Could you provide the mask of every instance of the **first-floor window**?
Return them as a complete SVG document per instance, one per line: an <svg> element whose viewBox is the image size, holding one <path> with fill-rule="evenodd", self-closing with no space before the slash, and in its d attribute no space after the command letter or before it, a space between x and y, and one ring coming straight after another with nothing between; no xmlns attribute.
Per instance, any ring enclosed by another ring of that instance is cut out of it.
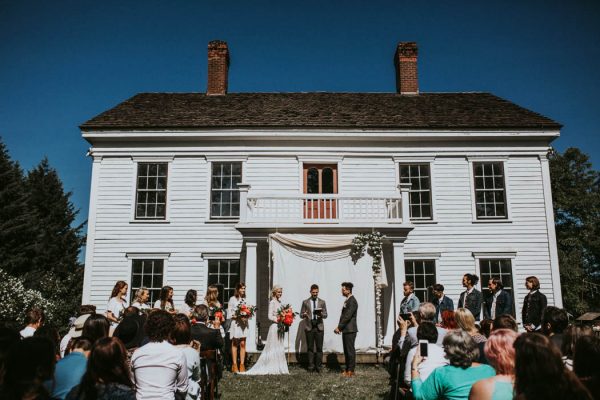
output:
<svg viewBox="0 0 600 400"><path fill-rule="evenodd" d="M137 289L144 287L149 290L149 304L153 305L155 301L159 299L161 289L163 285L164 259L134 259L132 262L131 295L131 299L130 303L133 302Z"/></svg>
<svg viewBox="0 0 600 400"><path fill-rule="evenodd" d="M227 308L229 299L233 296L236 286L240 281L240 261L235 259L212 259L208 261L208 285L215 285L219 286L219 299L224 309Z"/></svg>
<svg viewBox="0 0 600 400"><path fill-rule="evenodd" d="M414 286L414 292L421 302L426 302L431 301L432 297L431 298L432 293L428 288L436 283L435 266L435 260L405 260L405 280L413 282Z"/></svg>
<svg viewBox="0 0 600 400"><path fill-rule="evenodd" d="M484 298L491 295L490 291L487 286L490 279L497 278L502 282L503 290L506 290L511 296L513 300L513 314L515 305L513 291L512 268L511 259L480 259L479 262L481 278L481 282L482 294Z"/></svg>

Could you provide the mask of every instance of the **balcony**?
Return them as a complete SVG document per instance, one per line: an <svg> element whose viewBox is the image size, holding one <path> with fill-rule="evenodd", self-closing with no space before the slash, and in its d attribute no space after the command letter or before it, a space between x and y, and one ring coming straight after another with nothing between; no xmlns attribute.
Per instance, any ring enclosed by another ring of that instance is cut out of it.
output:
<svg viewBox="0 0 600 400"><path fill-rule="evenodd" d="M338 230L342 228L401 228L411 226L409 219L404 217L409 215L408 186L402 185L396 193L355 195L325 194L274 195L264 194L255 194L250 191L250 185L240 183L240 220L237 227L242 229L255 228L298 228L303 229L326 228Z"/></svg>

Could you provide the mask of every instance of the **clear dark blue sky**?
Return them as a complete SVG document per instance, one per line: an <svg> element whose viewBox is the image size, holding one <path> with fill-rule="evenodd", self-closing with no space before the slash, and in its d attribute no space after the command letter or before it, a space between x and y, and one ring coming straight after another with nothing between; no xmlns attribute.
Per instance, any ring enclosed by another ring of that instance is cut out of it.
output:
<svg viewBox="0 0 600 400"><path fill-rule="evenodd" d="M231 53L230 92L291 91L394 92L395 84L392 57L398 41L417 41L419 46L419 76L421 92L488 91L563 123L562 137L554 144L560 150L573 145L590 154L596 165L600 162L600 108L597 101L600 89L600 1L351 1L347 0L211 1L122 1L56 1L0 0L0 133L12 156L27 170L46 156L59 172L84 220L87 216L91 163L85 155L89 145L82 139L77 125L139 92L203 92L206 88L206 44L215 38L228 41Z"/></svg>

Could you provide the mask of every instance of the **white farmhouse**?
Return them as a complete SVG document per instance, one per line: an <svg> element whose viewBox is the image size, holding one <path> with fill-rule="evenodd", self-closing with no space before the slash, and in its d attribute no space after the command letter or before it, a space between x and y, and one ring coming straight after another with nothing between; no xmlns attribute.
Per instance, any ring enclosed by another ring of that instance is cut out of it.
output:
<svg viewBox="0 0 600 400"><path fill-rule="evenodd" d="M562 306L548 161L549 144L559 136L560 124L488 93L422 93L418 91L416 43L399 43L395 56L397 93L227 93L229 54L227 44L216 40L208 45L208 88L206 93L140 93L81 125L82 135L91 145L90 154L93 162L83 300L104 310L115 281L127 280L131 294L140 286L150 287L154 301L162 285L173 286L176 306L181 304L188 288L203 294L209 284L220 284L226 302L238 281L246 282L248 302L259 306L258 319L265 327L269 290L274 283L284 286L284 300L298 310L312 283L318 283L329 310L325 340L326 351L341 351L341 339L333 334L342 305L340 282L353 281L359 305L357 349L366 353L377 345L374 282L368 255L354 263L350 257L348 243L359 233L380 231L384 237L382 316L380 321L383 343L390 345L404 281L412 281L421 300L430 299L430 285L441 282L457 306L463 273L479 274L484 290L488 279L497 275L514 295L518 320L525 292L525 277L537 275L550 304ZM301 351L303 339L295 327L290 331L291 351ZM249 351L255 349L254 339L248 342Z"/></svg>

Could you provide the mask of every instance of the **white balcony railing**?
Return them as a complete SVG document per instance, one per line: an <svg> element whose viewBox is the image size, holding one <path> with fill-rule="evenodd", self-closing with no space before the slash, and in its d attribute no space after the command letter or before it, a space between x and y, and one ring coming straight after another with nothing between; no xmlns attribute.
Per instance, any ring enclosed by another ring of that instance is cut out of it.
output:
<svg viewBox="0 0 600 400"><path fill-rule="evenodd" d="M370 195L351 195L329 194L317 195L313 194L287 195L261 195L249 193L249 185L241 184L240 189L241 212L240 219L240 224L324 224L381 223L401 224L404 220L403 216L408 214L408 188L402 187L398 194L374 196Z"/></svg>

